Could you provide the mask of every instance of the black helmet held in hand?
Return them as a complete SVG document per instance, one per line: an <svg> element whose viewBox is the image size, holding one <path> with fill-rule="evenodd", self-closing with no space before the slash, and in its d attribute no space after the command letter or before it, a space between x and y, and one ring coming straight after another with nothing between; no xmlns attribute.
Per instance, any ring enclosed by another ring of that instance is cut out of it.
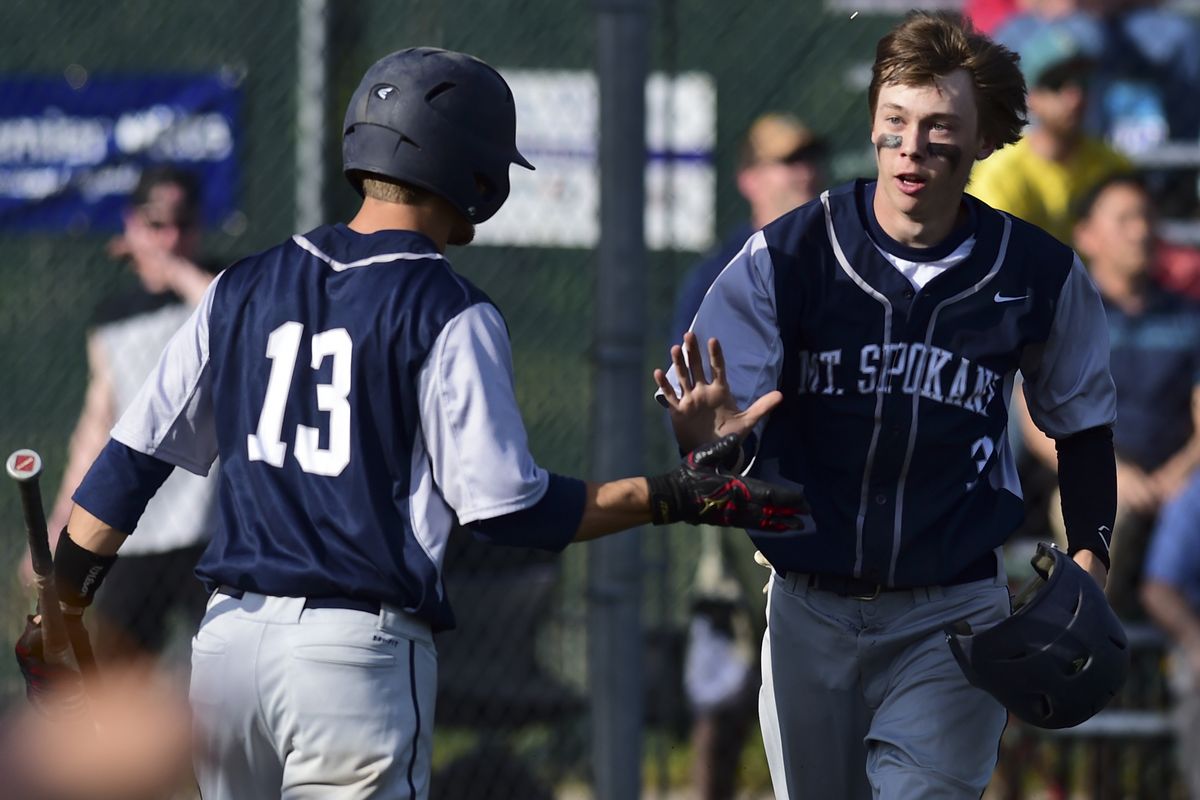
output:
<svg viewBox="0 0 1200 800"><path fill-rule="evenodd" d="M368 69L350 101L344 122L343 159L344 172L361 194L361 180L354 173L373 173L426 189L446 199L474 225L489 219L503 205L510 191L509 170L511 163L534 169L517 149L515 107L511 89L496 70L471 55L433 48L411 48L387 55Z"/></svg>
<svg viewBox="0 0 1200 800"><path fill-rule="evenodd" d="M987 691L1024 722L1042 728L1057 729L1077 725L1099 712L1121 688L1129 671L1130 657L1125 631L1096 581L1067 555L1053 546L1040 543L1032 562L1037 574L1014 602L1013 615L994 626L975 634L964 621L946 629L948 643L970 683Z"/></svg>

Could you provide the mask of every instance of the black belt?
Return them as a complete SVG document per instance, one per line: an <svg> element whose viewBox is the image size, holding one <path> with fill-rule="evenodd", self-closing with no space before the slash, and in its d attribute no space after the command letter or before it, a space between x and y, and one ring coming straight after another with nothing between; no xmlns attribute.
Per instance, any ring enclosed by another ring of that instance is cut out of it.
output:
<svg viewBox="0 0 1200 800"><path fill-rule="evenodd" d="M331 608L355 610L378 615L381 610L381 604L377 601L356 598L336 597L307 597L304 603L304 608L309 609ZM223 585L216 588L216 593L240 599L244 596L245 591L234 587Z"/></svg>
<svg viewBox="0 0 1200 800"><path fill-rule="evenodd" d="M857 578L824 574L809 574L807 587L830 592L840 596L866 600L876 598L882 593L894 591L907 591L917 587L889 586ZM998 567L994 552L988 554L974 562L952 579L935 584L939 586L952 586L997 577Z"/></svg>

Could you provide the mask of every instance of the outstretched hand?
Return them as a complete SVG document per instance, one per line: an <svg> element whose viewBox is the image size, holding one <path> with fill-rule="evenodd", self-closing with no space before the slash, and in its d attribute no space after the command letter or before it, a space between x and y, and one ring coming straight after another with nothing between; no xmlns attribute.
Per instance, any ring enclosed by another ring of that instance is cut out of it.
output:
<svg viewBox="0 0 1200 800"><path fill-rule="evenodd" d="M780 391L769 392L756 400L744 411L739 409L726 378L724 357L718 339L710 338L707 343L712 380L706 376L698 338L690 331L685 334L682 346L676 345L671 348L671 362L680 383L679 395L668 380L666 372L657 368L654 373L655 382L663 392L676 438L682 450L688 451L731 434L743 438L783 400Z"/></svg>
<svg viewBox="0 0 1200 800"><path fill-rule="evenodd" d="M718 441L691 451L680 465L669 473L648 478L653 524L666 524L677 521L775 532L813 533L815 527L809 506L802 492L797 488L771 484L757 479L742 477L733 471L740 459L741 446L736 434L729 434Z"/></svg>

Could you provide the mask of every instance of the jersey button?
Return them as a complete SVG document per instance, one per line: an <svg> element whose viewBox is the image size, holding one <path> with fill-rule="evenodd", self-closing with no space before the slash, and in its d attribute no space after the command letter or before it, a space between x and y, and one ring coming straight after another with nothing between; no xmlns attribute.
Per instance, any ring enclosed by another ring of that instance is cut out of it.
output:
<svg viewBox="0 0 1200 800"><path fill-rule="evenodd" d="M904 299L911 300L915 295L914 290L910 288L903 290L903 295Z"/></svg>
<svg viewBox="0 0 1200 800"><path fill-rule="evenodd" d="M876 504L881 506L886 504L888 499L885 494L880 493L875 496L875 500Z"/></svg>

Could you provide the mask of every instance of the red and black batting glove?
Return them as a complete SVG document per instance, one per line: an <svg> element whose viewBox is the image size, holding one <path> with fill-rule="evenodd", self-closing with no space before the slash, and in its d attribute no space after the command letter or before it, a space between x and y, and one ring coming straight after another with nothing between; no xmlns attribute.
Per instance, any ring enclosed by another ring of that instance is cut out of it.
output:
<svg viewBox="0 0 1200 800"><path fill-rule="evenodd" d="M677 468L663 475L648 478L654 524L659 525L679 521L690 523L771 531L804 531L811 523L811 512L803 493L797 490L738 475L735 470L742 456L739 436L729 435L717 441L695 448Z"/></svg>
<svg viewBox="0 0 1200 800"><path fill-rule="evenodd" d="M65 638L60 650L48 652L41 622L37 617L27 617L27 626L15 646L16 659L26 683L26 694L31 703L40 711L51 716L74 713L85 704L83 681L92 676L95 670L95 661L88 633L83 622L83 613L90 604L117 557L96 554L78 546L65 528L60 535L53 563L53 575L49 578L54 585Z"/></svg>
<svg viewBox="0 0 1200 800"><path fill-rule="evenodd" d="M83 704L83 688L81 675L69 652L46 654L40 620L33 616L27 616L27 625L14 646L17 661L26 685L26 695L31 704L42 713L52 716L74 713Z"/></svg>

